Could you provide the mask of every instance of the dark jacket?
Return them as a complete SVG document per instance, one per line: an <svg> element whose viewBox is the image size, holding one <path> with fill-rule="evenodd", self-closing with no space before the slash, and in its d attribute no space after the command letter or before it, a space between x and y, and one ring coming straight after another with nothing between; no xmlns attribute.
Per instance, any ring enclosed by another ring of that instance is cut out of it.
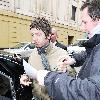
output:
<svg viewBox="0 0 100 100"><path fill-rule="evenodd" d="M56 42L55 46L59 47L67 51L67 47L66 46L62 44L57 41Z"/></svg>
<svg viewBox="0 0 100 100"><path fill-rule="evenodd" d="M84 63L80 72L79 73L78 78L74 78L70 76L65 73L49 72L45 78L45 85L47 88L49 93L53 100L100 100L100 35L98 34L99 35L94 35L91 39L84 44L86 48L86 51L87 55L85 55L86 59ZM79 60L78 58L77 61Z"/></svg>
<svg viewBox="0 0 100 100"><path fill-rule="evenodd" d="M0 100L10 100L12 99L2 96L0 96Z"/></svg>
<svg viewBox="0 0 100 100"><path fill-rule="evenodd" d="M83 64L83 63L86 59L87 57L88 59L91 54L91 50L92 51L94 47L100 43L100 35L98 35L100 34L96 35L92 38L82 44L83 47L85 47L86 51L83 51L77 54L74 54L72 55L75 59L77 63L76 62L75 66L79 66Z"/></svg>

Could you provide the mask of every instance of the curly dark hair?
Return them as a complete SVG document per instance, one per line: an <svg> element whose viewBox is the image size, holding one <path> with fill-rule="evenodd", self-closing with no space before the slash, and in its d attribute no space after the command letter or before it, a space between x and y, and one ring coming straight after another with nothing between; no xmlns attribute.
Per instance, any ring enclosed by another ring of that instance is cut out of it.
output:
<svg viewBox="0 0 100 100"><path fill-rule="evenodd" d="M100 18L100 0L86 0L86 3L85 1L81 8L81 10L84 10L87 6L88 10L88 12L89 16L93 19L94 22L97 18L98 21Z"/></svg>
<svg viewBox="0 0 100 100"><path fill-rule="evenodd" d="M36 17L38 18L35 17L33 21L32 21L30 26L30 30L33 28L35 28L43 31L44 32L46 37L50 35L48 34L51 34L51 25L49 21L43 17Z"/></svg>

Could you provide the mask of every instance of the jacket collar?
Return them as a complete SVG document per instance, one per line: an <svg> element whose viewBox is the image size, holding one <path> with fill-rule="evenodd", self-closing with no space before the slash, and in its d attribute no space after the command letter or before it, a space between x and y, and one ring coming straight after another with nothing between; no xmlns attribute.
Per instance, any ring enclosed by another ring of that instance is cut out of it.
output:
<svg viewBox="0 0 100 100"><path fill-rule="evenodd" d="M100 34L95 34L94 36L84 43L83 42L83 46L87 47L88 48L92 48L99 44L100 42Z"/></svg>
<svg viewBox="0 0 100 100"><path fill-rule="evenodd" d="M37 48L38 52L38 54L44 53L47 54L50 52L53 47L53 43L50 42L49 44L40 48Z"/></svg>

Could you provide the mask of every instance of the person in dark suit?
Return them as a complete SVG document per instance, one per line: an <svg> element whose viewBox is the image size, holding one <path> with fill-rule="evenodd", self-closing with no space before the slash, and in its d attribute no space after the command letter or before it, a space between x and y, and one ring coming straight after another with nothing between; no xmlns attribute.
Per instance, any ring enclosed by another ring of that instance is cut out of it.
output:
<svg viewBox="0 0 100 100"><path fill-rule="evenodd" d="M54 45L63 49L67 51L67 47L63 44L62 45L59 41L58 43L57 37L58 39L57 30L54 28L52 28L51 31L52 32L51 35L51 41Z"/></svg>

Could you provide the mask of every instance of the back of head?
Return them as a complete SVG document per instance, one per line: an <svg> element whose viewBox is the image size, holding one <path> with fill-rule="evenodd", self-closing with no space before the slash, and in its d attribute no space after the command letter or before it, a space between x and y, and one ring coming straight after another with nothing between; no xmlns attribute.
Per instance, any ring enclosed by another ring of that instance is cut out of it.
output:
<svg viewBox="0 0 100 100"><path fill-rule="evenodd" d="M43 17L35 17L31 23L30 27L30 31L32 28L35 28L43 31L46 37L50 35L48 34L51 34L51 25L49 21Z"/></svg>
<svg viewBox="0 0 100 100"><path fill-rule="evenodd" d="M85 1L81 8L81 10L84 10L87 6L88 10L88 13L91 18L95 21L95 20L99 20L100 18L100 0L86 0L86 3Z"/></svg>

